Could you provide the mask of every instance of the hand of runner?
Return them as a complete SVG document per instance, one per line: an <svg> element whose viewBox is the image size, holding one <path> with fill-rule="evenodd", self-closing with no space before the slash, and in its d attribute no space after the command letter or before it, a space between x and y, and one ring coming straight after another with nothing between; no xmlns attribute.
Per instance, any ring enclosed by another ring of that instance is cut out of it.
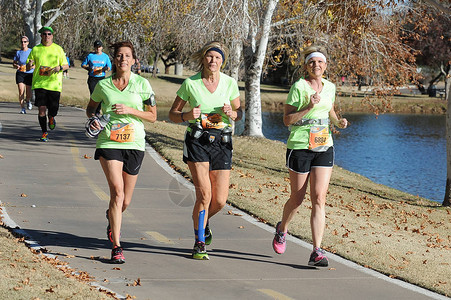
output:
<svg viewBox="0 0 451 300"><path fill-rule="evenodd" d="M96 130L101 130L101 127L99 122L98 119L95 119L92 123L91 121L90 127L91 129Z"/></svg>
<svg viewBox="0 0 451 300"><path fill-rule="evenodd" d="M27 66L27 70L29 70L33 68L34 66L34 61L33 60L29 60L26 66Z"/></svg>
<svg viewBox="0 0 451 300"><path fill-rule="evenodd" d="M125 114L129 114L131 109L123 104L114 104L112 107L112 108L115 113L120 115Z"/></svg>
<svg viewBox="0 0 451 300"><path fill-rule="evenodd" d="M231 105L226 103L224 103L224 107L223 105L222 110L226 116L227 115L228 117L232 117L233 110Z"/></svg>
<svg viewBox="0 0 451 300"><path fill-rule="evenodd" d="M342 129L347 128L348 124L348 123L347 119L343 118L339 120L337 126L337 127L342 128Z"/></svg>
<svg viewBox="0 0 451 300"><path fill-rule="evenodd" d="M194 117L191 119L195 119L199 118L200 114L201 116L201 111L200 106L202 105L198 105L198 106L193 108L191 112L192 113L192 117Z"/></svg>
<svg viewBox="0 0 451 300"><path fill-rule="evenodd" d="M321 99L319 94L316 91L316 93L310 96L310 101L313 106L314 106L314 105L319 103Z"/></svg>

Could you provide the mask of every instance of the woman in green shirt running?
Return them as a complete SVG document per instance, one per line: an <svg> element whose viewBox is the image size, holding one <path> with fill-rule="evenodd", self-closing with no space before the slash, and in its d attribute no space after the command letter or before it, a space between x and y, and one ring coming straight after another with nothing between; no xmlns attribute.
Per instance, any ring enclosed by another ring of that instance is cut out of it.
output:
<svg viewBox="0 0 451 300"><path fill-rule="evenodd" d="M290 128L290 135L287 142L287 151L286 156L290 177L291 195L284 207L282 220L276 225L276 232L273 242L273 248L276 253L281 254L285 252L286 246L286 236L289 223L297 211L304 199L308 183L310 180L310 194L312 205L312 209L310 221L312 234L313 248L308 264L315 266L328 266L328 260L320 247L325 227L325 208L326 196L334 162L334 154L332 136L329 129L330 123L340 128L347 128L347 120L338 118L334 109L335 91L335 85L322 77L327 67L326 52L323 47L311 46L304 50L304 59L305 79L301 78L291 87L284 109L283 123Z"/></svg>
<svg viewBox="0 0 451 300"><path fill-rule="evenodd" d="M193 60L197 63L200 72L185 80L177 92L177 96L168 115L172 121L178 123L189 121L185 137L183 160L188 164L193 180L196 192L196 200L193 210L193 218L195 237L195 244L193 248L192 257L196 259L205 260L209 259L205 246L211 243L212 236L208 220L223 208L228 197L230 172L232 161L232 148L230 119L235 121L241 119L242 114L240 103L238 86L235 80L220 71L225 64L227 57L227 49L220 42L210 42L193 55ZM187 102L191 109L185 112L181 111Z"/></svg>
<svg viewBox="0 0 451 300"><path fill-rule="evenodd" d="M131 67L135 63L136 55L133 45L129 42L119 42L112 45L113 53L113 75L102 80L96 85L86 110L87 117L95 119L91 124L91 130L103 130L98 134L95 155L95 159L99 160L108 182L110 193L109 207L105 214L108 220L107 235L112 244L111 263L124 263L125 261L120 241L120 232L123 212L130 205L134 189L145 152L145 133L143 121L155 122L157 115L153 92L148 80L131 72ZM109 116L109 120L104 128L100 128L100 122L96 119L95 114L98 105L101 105L102 113Z"/></svg>

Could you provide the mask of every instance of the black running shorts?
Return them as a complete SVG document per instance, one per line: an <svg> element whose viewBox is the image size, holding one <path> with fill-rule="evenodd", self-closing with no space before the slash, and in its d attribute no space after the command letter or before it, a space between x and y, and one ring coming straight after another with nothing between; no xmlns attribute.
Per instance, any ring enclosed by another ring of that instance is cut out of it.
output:
<svg viewBox="0 0 451 300"><path fill-rule="evenodd" d="M93 92L95 88L95 87L99 81L105 78L106 77L97 77L89 76L87 82L90 93L91 96Z"/></svg>
<svg viewBox="0 0 451 300"><path fill-rule="evenodd" d="M132 149L115 149L101 148L97 148L95 152L94 160L98 160L100 156L107 160L115 160L123 162L123 171L130 175L138 175L145 153L146 152L138 150Z"/></svg>
<svg viewBox="0 0 451 300"><path fill-rule="evenodd" d="M186 132L183 153L183 160L186 164L188 161L195 162L209 162L209 170L230 170L232 163L232 153L233 151L232 142L226 143L221 143L221 134L219 130L210 130L210 132L204 132L202 136L198 139L193 138L189 132ZM213 136L215 141L210 142Z"/></svg>
<svg viewBox="0 0 451 300"><path fill-rule="evenodd" d="M46 106L48 110L48 115L53 117L56 116L59 108L60 97L61 93L57 91L53 91L40 88L38 89L34 89L35 97L35 106Z"/></svg>
<svg viewBox="0 0 451 300"><path fill-rule="evenodd" d="M23 83L28 86L30 86L32 85L32 81L33 73L17 72L16 73L16 84Z"/></svg>
<svg viewBox="0 0 451 300"><path fill-rule="evenodd" d="M286 164L289 169L297 173L310 173L311 169L317 167L321 167L332 168L334 164L334 150L331 146L327 151L323 152L314 152L310 150L306 149L300 149L296 150L292 149L287 149L286 154Z"/></svg>

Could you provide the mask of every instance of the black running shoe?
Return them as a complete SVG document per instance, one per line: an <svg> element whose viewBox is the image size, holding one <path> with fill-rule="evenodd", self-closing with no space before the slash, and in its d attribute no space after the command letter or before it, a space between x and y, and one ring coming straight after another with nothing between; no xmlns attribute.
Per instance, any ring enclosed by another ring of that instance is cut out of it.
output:
<svg viewBox="0 0 451 300"><path fill-rule="evenodd" d="M120 264L125 263L125 258L123 254L123 250L122 247L116 247L112 249L111 256L111 262L116 264Z"/></svg>

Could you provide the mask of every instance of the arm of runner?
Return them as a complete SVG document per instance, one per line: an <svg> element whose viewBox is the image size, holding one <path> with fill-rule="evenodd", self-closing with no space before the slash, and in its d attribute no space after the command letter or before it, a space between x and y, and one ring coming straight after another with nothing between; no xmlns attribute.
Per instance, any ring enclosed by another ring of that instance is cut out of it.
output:
<svg viewBox="0 0 451 300"><path fill-rule="evenodd" d="M175 123L179 123L199 118L199 117L201 113L200 105L199 105L188 112L182 112L184 106L185 106L186 102L178 96L177 96L170 110L169 115L169 119Z"/></svg>
<svg viewBox="0 0 451 300"><path fill-rule="evenodd" d="M297 122L303 118L313 107L310 106L310 104L307 106L298 111L296 107L285 103L284 108L284 112L283 121L285 126L289 126Z"/></svg>
<svg viewBox="0 0 451 300"><path fill-rule="evenodd" d="M112 109L116 114L121 115L128 114L133 115L143 120L151 122L155 122L157 118L157 113L156 106L146 105L144 105L145 111L141 111L127 106L123 104L113 104Z"/></svg>
<svg viewBox="0 0 451 300"><path fill-rule="evenodd" d="M224 113L226 115L234 121L239 121L242 117L242 111L239 97L237 97L230 102L230 104L226 103L223 104L225 105L221 108Z"/></svg>

